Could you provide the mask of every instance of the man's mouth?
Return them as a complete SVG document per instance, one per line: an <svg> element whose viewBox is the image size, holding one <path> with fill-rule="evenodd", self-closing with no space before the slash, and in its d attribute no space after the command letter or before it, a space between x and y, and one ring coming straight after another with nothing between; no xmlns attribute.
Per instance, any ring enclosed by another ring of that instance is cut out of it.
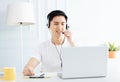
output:
<svg viewBox="0 0 120 82"><path fill-rule="evenodd" d="M64 32L60 31L55 31L59 34L62 34Z"/></svg>

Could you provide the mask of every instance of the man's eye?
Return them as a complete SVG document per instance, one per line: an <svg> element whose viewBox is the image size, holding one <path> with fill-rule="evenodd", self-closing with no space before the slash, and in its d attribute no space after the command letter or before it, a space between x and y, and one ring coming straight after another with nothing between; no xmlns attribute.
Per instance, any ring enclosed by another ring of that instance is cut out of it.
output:
<svg viewBox="0 0 120 82"><path fill-rule="evenodd" d="M61 24L64 26L66 24Z"/></svg>
<svg viewBox="0 0 120 82"><path fill-rule="evenodd" d="M67 24L62 24L62 26L65 26Z"/></svg>
<svg viewBox="0 0 120 82"><path fill-rule="evenodd" d="M59 24L55 24L53 25L57 25Z"/></svg>

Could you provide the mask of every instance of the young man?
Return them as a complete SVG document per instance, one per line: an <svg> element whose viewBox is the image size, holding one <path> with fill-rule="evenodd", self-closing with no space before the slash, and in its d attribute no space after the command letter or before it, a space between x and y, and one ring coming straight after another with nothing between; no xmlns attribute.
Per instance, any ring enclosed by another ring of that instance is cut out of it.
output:
<svg viewBox="0 0 120 82"><path fill-rule="evenodd" d="M75 44L72 39L72 35L70 31L68 30L67 21L68 18L64 12L60 10L55 10L51 12L50 12L47 17L48 21L48 28L50 32L51 36L51 39L46 41L42 43L38 46L37 55L31 58L28 62L24 68L23 73L25 75L30 76L34 75L34 70L37 65L41 63L43 65L41 65L42 70L40 71L49 72L60 72L61 70L61 62L62 64L61 57L61 50L62 46L75 46Z"/></svg>

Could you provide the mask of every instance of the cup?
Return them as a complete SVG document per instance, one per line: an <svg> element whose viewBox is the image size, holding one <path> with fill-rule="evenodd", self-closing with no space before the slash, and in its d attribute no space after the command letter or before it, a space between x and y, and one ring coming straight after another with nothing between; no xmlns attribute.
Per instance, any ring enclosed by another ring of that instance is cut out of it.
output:
<svg viewBox="0 0 120 82"><path fill-rule="evenodd" d="M15 80L16 78L16 69L13 67L3 67L5 68L1 68L0 71L3 72L3 79L7 81Z"/></svg>

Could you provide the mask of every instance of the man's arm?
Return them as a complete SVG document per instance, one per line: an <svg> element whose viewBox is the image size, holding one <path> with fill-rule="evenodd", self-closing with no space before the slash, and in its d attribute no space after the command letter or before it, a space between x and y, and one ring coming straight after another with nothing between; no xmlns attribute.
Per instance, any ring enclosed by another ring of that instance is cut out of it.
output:
<svg viewBox="0 0 120 82"><path fill-rule="evenodd" d="M28 62L24 68L23 71L23 75L27 76L31 76L34 75L34 70L36 66L40 63L38 59L34 57L32 57Z"/></svg>

